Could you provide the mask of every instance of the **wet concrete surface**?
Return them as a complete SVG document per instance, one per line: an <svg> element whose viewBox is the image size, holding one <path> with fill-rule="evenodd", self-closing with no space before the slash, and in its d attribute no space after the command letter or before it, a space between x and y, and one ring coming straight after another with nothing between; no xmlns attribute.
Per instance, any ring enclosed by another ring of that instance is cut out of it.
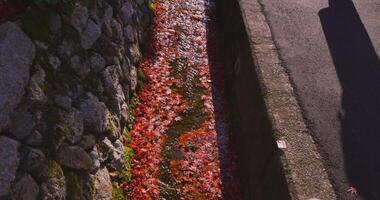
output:
<svg viewBox="0 0 380 200"><path fill-rule="evenodd" d="M272 31L274 39L285 67L289 74L309 127L311 133L317 143L332 183L339 199L362 199L375 200L380 199L380 150L379 144L380 140L380 63L378 55L380 51L380 2L376 0L348 1L342 0L331 1L321 0L309 1L287 0L260 0ZM345 191L350 187L355 187L358 191L358 197Z"/></svg>

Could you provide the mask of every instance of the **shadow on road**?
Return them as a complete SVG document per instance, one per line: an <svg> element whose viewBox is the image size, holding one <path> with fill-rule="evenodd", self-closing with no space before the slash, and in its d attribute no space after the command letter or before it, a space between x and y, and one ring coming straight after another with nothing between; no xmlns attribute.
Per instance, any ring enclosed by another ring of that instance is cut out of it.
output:
<svg viewBox="0 0 380 200"><path fill-rule="evenodd" d="M345 172L351 184L356 188L363 199L373 200L380 199L380 63L379 58L372 44L368 34L353 3L349 0L329 0L329 7L321 10L319 15L323 29L342 89L342 111L339 116L341 123L341 138L343 147Z"/></svg>

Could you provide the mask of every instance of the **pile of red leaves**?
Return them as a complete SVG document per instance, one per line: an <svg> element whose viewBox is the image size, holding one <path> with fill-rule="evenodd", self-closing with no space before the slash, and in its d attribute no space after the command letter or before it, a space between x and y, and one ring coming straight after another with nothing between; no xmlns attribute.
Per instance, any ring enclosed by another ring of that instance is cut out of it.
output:
<svg viewBox="0 0 380 200"><path fill-rule="evenodd" d="M169 160L170 180L177 186L175 190L181 199L240 199L239 186L236 176L235 152L231 140L231 131L229 125L229 117L224 99L224 89L223 72L216 32L213 25L215 22L209 11L214 9L215 5L208 0L156 0L155 21L153 28L152 49L153 55L144 62L141 67L148 78L148 83L139 94L140 102L135 111L136 115L130 144L135 153L132 168L132 182L124 186L129 192L129 199L160 199L160 193L165 183L160 180L160 167L164 159L162 154L168 138L167 131L172 123L182 120L181 115L193 106L181 93L173 88L189 85L183 83L171 73L174 67L187 66L190 75L194 74L202 90L199 90L202 104L201 114L205 117L196 129L181 133L176 144L183 158ZM181 62L177 65L170 64L174 62Z"/></svg>

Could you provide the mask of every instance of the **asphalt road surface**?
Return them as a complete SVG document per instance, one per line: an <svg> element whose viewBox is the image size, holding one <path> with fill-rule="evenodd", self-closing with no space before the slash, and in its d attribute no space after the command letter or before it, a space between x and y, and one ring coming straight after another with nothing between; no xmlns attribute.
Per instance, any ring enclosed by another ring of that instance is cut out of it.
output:
<svg viewBox="0 0 380 200"><path fill-rule="evenodd" d="M301 105L311 133L318 144L319 149L325 161L325 165L339 199L346 200L357 198L345 190L352 186L356 188L359 196L357 199L380 200L380 62L379 58L380 48L380 0L357 0L353 1L341 0L259 0L262 4L282 60L291 78L299 101Z"/></svg>

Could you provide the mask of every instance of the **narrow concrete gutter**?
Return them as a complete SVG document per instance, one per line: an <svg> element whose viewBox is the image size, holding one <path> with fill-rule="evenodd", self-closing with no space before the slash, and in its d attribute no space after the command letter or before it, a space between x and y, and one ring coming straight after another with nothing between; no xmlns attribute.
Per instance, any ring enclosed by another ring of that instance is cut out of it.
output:
<svg viewBox="0 0 380 200"><path fill-rule="evenodd" d="M325 200L336 199L335 193L329 180L322 161L315 144L307 129L298 103L295 97L293 89L290 83L289 78L281 62L272 37L271 31L261 7L260 3L256 0L238 0L241 10L241 14L245 27L249 41L254 64L256 68L255 70L262 88L263 97L272 126L273 133L278 143L282 141L281 155L281 159L288 185L289 192L292 199L321 199Z"/></svg>
<svg viewBox="0 0 380 200"><path fill-rule="evenodd" d="M328 200L337 199L324 167L322 159L312 138L306 127L300 107L296 99L289 77L282 64L272 37L271 31L258 0L219 0L218 12L223 40L224 57L231 99L231 107L233 115L235 131L237 135L241 186L244 199L285 200L291 199L300 200L309 200L313 199Z"/></svg>

